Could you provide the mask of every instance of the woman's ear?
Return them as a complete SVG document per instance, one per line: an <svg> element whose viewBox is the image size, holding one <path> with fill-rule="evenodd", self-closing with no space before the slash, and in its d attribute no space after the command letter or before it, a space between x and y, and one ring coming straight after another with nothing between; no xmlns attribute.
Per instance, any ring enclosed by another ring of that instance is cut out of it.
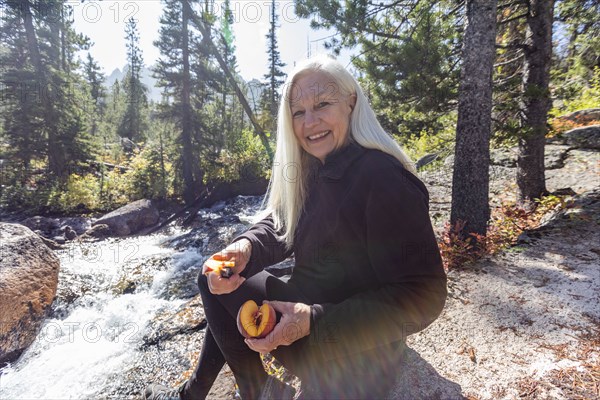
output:
<svg viewBox="0 0 600 400"><path fill-rule="evenodd" d="M355 94L351 94L349 97L349 103L348 103L352 111L353 111L357 100L357 95Z"/></svg>

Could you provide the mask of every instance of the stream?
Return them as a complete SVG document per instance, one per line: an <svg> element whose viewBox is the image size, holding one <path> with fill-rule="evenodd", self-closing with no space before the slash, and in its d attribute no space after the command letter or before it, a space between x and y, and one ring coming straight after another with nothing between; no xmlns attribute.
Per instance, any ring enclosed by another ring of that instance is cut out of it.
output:
<svg viewBox="0 0 600 400"><path fill-rule="evenodd" d="M221 202L210 209L200 211L197 225L187 232L175 227L155 235L103 240L93 243L69 242L64 250L56 251L61 267L57 292L50 316L46 319L35 341L16 362L0 370L0 399L59 399L137 398L149 381L172 381L192 366L199 350L205 324L202 311L194 297L197 293L196 277L204 259L222 248L235 236L247 228L250 218L258 209L260 198L239 196L228 203ZM183 312L186 317L177 319Z"/></svg>

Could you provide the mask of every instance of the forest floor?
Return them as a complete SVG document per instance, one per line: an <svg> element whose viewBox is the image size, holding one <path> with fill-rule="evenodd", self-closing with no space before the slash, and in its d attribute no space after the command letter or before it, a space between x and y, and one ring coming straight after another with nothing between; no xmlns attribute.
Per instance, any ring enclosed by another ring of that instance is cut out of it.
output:
<svg viewBox="0 0 600 400"><path fill-rule="evenodd" d="M577 194L567 199L568 207L546 215L539 227L522 235L518 243L501 253L486 257L467 267L449 272L449 296L443 313L428 329L409 337L406 358L398 373L398 383L389 398L399 399L600 399L600 157L598 151L574 148L553 143L546 148L546 186L550 192L569 187ZM493 166L492 203L515 195L514 165L509 157ZM445 219L448 209L438 205L445 203L443 179L438 172L428 176L433 201L431 210Z"/></svg>
<svg viewBox="0 0 600 400"><path fill-rule="evenodd" d="M435 323L424 331L410 337L406 357L398 384L391 397L395 399L578 399L599 399L600 393L600 190L587 192L576 199L572 207L557 215L541 228L529 233L525 243L519 244L500 254L481 260L467 268L449 272L449 297L444 311Z"/></svg>

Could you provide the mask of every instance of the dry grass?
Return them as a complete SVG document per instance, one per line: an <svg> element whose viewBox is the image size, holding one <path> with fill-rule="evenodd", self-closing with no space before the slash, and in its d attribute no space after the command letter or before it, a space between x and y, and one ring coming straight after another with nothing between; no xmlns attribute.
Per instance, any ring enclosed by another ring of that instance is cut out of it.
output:
<svg viewBox="0 0 600 400"><path fill-rule="evenodd" d="M575 400L587 400L600 399L600 323L595 323L595 327L582 333L576 337L578 341L575 352L570 351L567 345L543 345L542 347L553 350L557 356L562 359L569 359L580 362L579 366L575 366L551 371L547 377L548 381L554 386L561 389L563 393L567 398ZM538 388L534 386L532 393Z"/></svg>
<svg viewBox="0 0 600 400"><path fill-rule="evenodd" d="M564 395L573 400L585 400L600 399L600 365L597 363L594 364L584 363L578 367L573 367L552 371L549 375L550 382L561 389Z"/></svg>

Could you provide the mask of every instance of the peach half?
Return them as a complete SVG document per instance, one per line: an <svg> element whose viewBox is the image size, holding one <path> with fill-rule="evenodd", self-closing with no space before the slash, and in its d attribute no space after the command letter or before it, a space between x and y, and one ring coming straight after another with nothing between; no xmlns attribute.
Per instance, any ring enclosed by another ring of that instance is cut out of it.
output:
<svg viewBox="0 0 600 400"><path fill-rule="evenodd" d="M213 272L217 273L226 278L231 277L232 273L231 269L235 267L235 261L226 261L218 260L211 256L205 263L207 267L205 273L206 274Z"/></svg>
<svg viewBox="0 0 600 400"><path fill-rule="evenodd" d="M248 300L241 306L237 316L237 325L238 329L243 336L247 338L262 338L268 335L272 331L276 324L276 313L273 307L268 304L264 304L259 307L253 300Z"/></svg>

